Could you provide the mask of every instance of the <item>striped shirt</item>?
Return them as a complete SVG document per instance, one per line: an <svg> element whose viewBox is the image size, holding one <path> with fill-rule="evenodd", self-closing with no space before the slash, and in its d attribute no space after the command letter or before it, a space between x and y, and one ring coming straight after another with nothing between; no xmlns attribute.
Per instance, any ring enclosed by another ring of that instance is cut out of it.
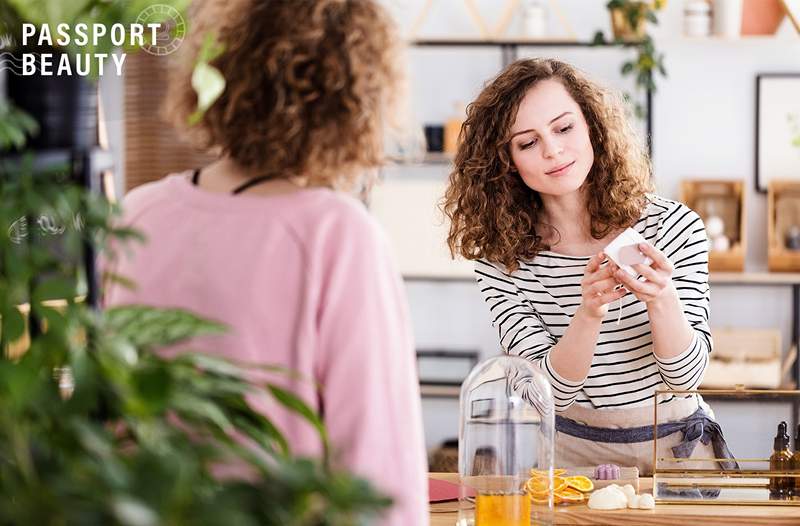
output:
<svg viewBox="0 0 800 526"><path fill-rule="evenodd" d="M683 204L650 194L642 216L633 228L668 257L674 266L672 279L694 334L689 347L675 358L661 359L655 355L646 305L630 293L611 304L602 324L590 369L585 381L570 381L558 374L550 362L549 351L564 334L581 301L581 282L589 257L567 256L541 250L533 260L520 263L520 268L510 274L502 265L478 259L475 266L476 278L491 314L493 326L498 329L501 346L506 353L523 357L540 366L552 383L556 411L564 411L574 402L600 409L652 405L654 390L672 389L689 390L699 387L713 346L709 327L708 242L703 222L697 214Z"/></svg>

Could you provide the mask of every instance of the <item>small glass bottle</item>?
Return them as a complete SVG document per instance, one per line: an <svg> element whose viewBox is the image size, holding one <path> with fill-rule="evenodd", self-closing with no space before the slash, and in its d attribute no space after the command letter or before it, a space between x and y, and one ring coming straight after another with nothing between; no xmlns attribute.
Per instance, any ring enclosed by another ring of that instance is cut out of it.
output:
<svg viewBox="0 0 800 526"><path fill-rule="evenodd" d="M791 477L778 477L774 476L774 472L785 472L791 470L793 457L789 448L790 438L787 432L787 423L783 421L777 426L777 432L774 442L774 450L769 460L771 476L769 482L770 499L786 499L790 497L794 489L794 482Z"/></svg>
<svg viewBox="0 0 800 526"><path fill-rule="evenodd" d="M459 102L454 103L453 115L446 121L444 128L444 153L452 155L456 153L461 130L464 122L465 109L463 103Z"/></svg>

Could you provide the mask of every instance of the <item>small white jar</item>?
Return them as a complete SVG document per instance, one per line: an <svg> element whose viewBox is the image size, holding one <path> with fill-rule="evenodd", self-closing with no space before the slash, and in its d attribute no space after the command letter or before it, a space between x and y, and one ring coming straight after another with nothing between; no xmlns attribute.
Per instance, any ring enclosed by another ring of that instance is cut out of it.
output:
<svg viewBox="0 0 800 526"><path fill-rule="evenodd" d="M536 39L544 39L547 35L547 11L541 0L525 0L522 5L522 21L524 34L527 38Z"/></svg>
<svg viewBox="0 0 800 526"><path fill-rule="evenodd" d="M684 6L684 34L688 37L707 37L711 35L712 20L711 13L711 5L705 0L687 0Z"/></svg>

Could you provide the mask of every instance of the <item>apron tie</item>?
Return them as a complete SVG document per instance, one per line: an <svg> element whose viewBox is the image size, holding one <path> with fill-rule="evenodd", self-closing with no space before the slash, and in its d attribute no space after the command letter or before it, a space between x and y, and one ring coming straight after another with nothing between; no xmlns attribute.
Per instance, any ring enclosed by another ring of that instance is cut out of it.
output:
<svg viewBox="0 0 800 526"><path fill-rule="evenodd" d="M718 462L724 470L738 469L738 464L727 446L720 426L708 416L702 408L698 408L693 414L686 418L678 421L665 423L657 425L657 437L662 438L680 431L684 434L680 443L672 448L675 458L689 458L699 441L706 445L711 443L716 458L730 460ZM613 443L632 443L654 441L654 433L653 426L644 426L629 428L604 428L584 425L574 420L556 414L555 418L556 430L565 434L578 438L596 442Z"/></svg>

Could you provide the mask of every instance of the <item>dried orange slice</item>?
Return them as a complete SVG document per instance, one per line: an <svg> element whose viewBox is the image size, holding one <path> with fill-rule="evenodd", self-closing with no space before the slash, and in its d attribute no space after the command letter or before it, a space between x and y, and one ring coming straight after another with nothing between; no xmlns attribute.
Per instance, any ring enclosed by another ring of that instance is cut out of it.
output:
<svg viewBox="0 0 800 526"><path fill-rule="evenodd" d="M566 489L568 485L566 479L560 476L553 476L553 484L554 490L553 488L554 493Z"/></svg>
<svg viewBox="0 0 800 526"><path fill-rule="evenodd" d="M548 471L546 470L530 469L530 475L533 477L547 477ZM553 470L553 475L556 476L562 475L568 471L565 469L559 468Z"/></svg>
<svg viewBox="0 0 800 526"><path fill-rule="evenodd" d="M550 487L547 479L543 477L531 477L525 484L525 489L529 494L541 497L549 492ZM568 487L567 480L561 476L553 477L553 491L556 492L566 489Z"/></svg>
<svg viewBox="0 0 800 526"><path fill-rule="evenodd" d="M537 504L548 504L549 495L546 492L542 495L534 494L530 494L530 498L532 503Z"/></svg>
<svg viewBox="0 0 800 526"><path fill-rule="evenodd" d="M561 502L571 503L576 502L581 502L584 500L584 496L581 492L570 487L568 487L554 494L554 500L556 500L560 503Z"/></svg>
<svg viewBox="0 0 800 526"><path fill-rule="evenodd" d="M593 490L594 488L592 481L588 478L584 476L572 476L564 478L569 487L582 492L588 492Z"/></svg>
<svg viewBox="0 0 800 526"><path fill-rule="evenodd" d="M538 494L547 493L549 489L549 484L545 478L531 478L526 482L525 489L531 494Z"/></svg>

